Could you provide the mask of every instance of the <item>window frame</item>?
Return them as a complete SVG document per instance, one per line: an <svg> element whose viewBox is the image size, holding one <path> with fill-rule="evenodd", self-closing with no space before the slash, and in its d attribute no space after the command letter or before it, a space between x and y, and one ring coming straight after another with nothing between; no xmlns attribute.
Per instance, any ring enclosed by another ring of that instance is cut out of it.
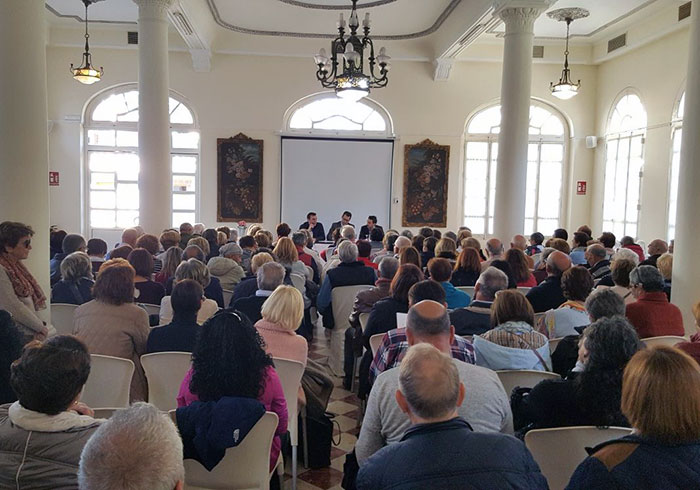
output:
<svg viewBox="0 0 700 490"><path fill-rule="evenodd" d="M530 105L544 109L559 119L564 130L561 136L535 134L529 134L530 125L528 125L528 153L530 144L538 144L537 174L539 175L541 164L542 144L562 144L562 162L561 185L558 219L559 227L561 226L567 214L568 204L568 185L570 161L570 148L569 141L573 134L572 128L568 117L557 107L546 101L531 96ZM493 143L497 144L500 131L495 133L470 133L468 129L473 120L485 111L494 107L500 106L500 98L481 106L468 117L465 125L463 151L462 173L460 181L461 189L461 218L463 225L467 217L466 213L465 198L468 161L467 147L469 142L487 142L487 162L486 195L485 214L481 216L469 215L470 219L484 217L484 230L483 237L493 235L489 230L493 217L490 212L491 184L492 178L490 164L493 152ZM533 223L533 229L537 232L539 195L539 177L536 184Z"/></svg>
<svg viewBox="0 0 700 490"><path fill-rule="evenodd" d="M678 152L675 151L676 145L676 137L680 138L682 143L683 115L680 114L685 102L686 89L683 89L680 94L675 103L671 123L671 139L670 156L668 174L669 183L668 187L667 212L667 238L669 241L675 238L678 198L677 194L679 179L679 175L674 176L674 159L677 153L680 160L680 143L678 146ZM673 219L674 223L671 227L671 206L672 200L675 206ZM677 195L673 196L674 179L675 180L676 194Z"/></svg>
<svg viewBox="0 0 700 490"><path fill-rule="evenodd" d="M188 99L181 94L173 90L169 90L169 99L174 99L186 108L192 116L193 123L169 123L170 169L169 185L170 189L170 217L171 221L175 212L193 212L190 210L177 210L173 205L173 196L177 194L195 195L195 221L199 220L201 209L201 131L197 115ZM128 121L97 121L92 118L95 109L104 101L112 95L134 91L138 92L138 83L126 83L113 86L95 94L85 105L81 122L81 155L82 159L81 204L82 228L85 236L93 236L94 229L110 232L122 230L118 225L113 228L92 227L90 220L91 209L90 198L90 181L91 173L89 163L89 153L94 151L134 153L138 158L138 147L131 146L127 147L96 145L88 145L88 132L92 130L138 131L138 122ZM189 132L196 131L199 135L199 141L196 149L192 148L179 148L173 147L172 134L178 132ZM173 156L196 156L196 170L195 174L183 173L173 173ZM193 175L195 179L195 187L194 192L186 191L173 191L173 175ZM140 180L136 183L140 186Z"/></svg>

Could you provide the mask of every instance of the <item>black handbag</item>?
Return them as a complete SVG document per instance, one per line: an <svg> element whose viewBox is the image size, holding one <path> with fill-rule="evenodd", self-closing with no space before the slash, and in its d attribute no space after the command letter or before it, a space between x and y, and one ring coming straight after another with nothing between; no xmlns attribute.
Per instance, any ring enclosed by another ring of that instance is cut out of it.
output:
<svg viewBox="0 0 700 490"><path fill-rule="evenodd" d="M340 430L337 443L333 439L333 428L335 424L339 427L338 422L334 420L335 415L328 412L318 415L307 414L306 420L308 451L308 459L309 467L313 469L325 468L330 466L331 460L330 456L332 444L338 445L340 442ZM298 447L303 447L303 431L300 431L299 436L300 442ZM301 419L298 424L301 428Z"/></svg>

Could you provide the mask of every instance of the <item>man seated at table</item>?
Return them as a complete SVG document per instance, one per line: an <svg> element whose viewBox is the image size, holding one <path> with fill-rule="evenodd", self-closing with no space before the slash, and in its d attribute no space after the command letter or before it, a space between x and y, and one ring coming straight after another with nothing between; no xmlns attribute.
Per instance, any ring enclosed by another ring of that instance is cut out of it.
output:
<svg viewBox="0 0 700 490"><path fill-rule="evenodd" d="M369 215L367 219L366 225L363 225L360 230L359 239L361 240L370 238L370 233L375 229L379 229L383 234L383 228L377 224L377 217L373 215Z"/></svg>
<svg viewBox="0 0 700 490"><path fill-rule="evenodd" d="M309 229L312 233L314 241L323 241L325 238L324 228L322 223L318 222L317 214L314 212L309 212L307 215L307 221L299 225L299 229Z"/></svg>

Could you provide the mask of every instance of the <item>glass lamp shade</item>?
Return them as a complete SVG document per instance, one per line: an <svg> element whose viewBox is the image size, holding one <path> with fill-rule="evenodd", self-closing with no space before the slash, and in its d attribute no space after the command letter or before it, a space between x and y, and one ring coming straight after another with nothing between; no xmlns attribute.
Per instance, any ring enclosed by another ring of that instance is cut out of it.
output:
<svg viewBox="0 0 700 490"><path fill-rule="evenodd" d="M344 76L338 77L336 81L336 93L338 97L348 100L357 101L368 95L370 90L369 85L369 79L363 75L359 76L345 75Z"/></svg>
<svg viewBox="0 0 700 490"><path fill-rule="evenodd" d="M96 70L89 66L86 67L72 68L73 78L78 81L84 84L92 84L100 81L102 76L103 72L102 70Z"/></svg>
<svg viewBox="0 0 700 490"><path fill-rule="evenodd" d="M577 95L580 85L571 83L560 83L551 86L552 95L558 98L563 100L567 100Z"/></svg>

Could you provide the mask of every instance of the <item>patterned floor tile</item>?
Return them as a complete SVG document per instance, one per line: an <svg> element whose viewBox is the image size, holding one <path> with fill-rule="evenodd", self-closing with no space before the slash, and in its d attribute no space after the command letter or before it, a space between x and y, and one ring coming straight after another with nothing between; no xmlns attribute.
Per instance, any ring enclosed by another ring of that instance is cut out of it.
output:
<svg viewBox="0 0 700 490"><path fill-rule="evenodd" d="M298 476L298 479L322 489L327 489L333 486L340 484L342 480L343 473L333 468L322 468L324 469L310 470Z"/></svg>
<svg viewBox="0 0 700 490"><path fill-rule="evenodd" d="M332 413L340 415L346 414L353 411L357 410L357 405L344 402L340 400L334 400L329 403L327 410Z"/></svg>

